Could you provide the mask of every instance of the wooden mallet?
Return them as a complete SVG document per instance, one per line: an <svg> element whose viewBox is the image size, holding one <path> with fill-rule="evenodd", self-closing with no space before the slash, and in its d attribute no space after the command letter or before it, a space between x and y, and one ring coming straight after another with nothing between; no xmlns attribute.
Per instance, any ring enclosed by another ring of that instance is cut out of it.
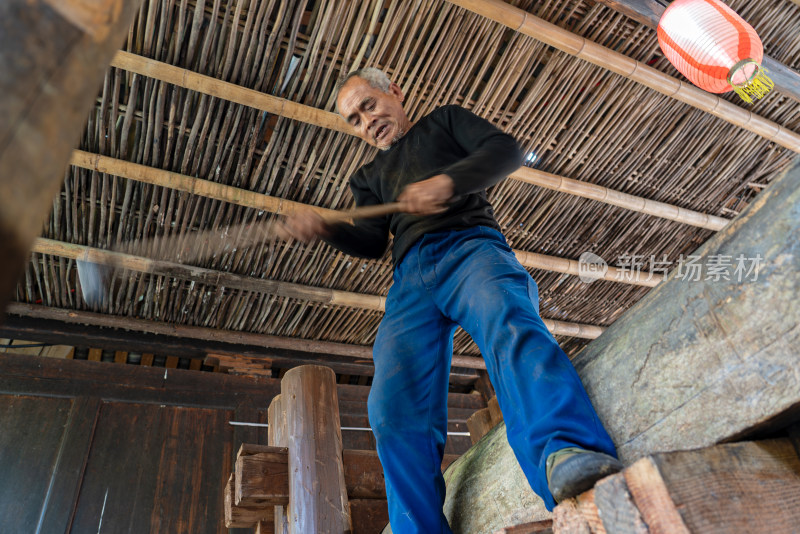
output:
<svg viewBox="0 0 800 534"><path fill-rule="evenodd" d="M227 247L236 248L250 246L272 240L280 236L277 221L265 221L260 223L235 225L221 230L181 234L158 239L159 249L168 251L168 257L160 259L169 260L173 259L182 262L193 262L221 251ZM152 272L151 262L145 259L140 264L132 265L128 262L122 263L123 255L138 255L149 249L156 243L156 238L125 243L111 248L112 253L88 249L76 261L77 270L82 294L85 302L91 306L101 303L107 292L116 269L130 268L147 273ZM321 214L324 221L328 224L339 224L355 220L383 216L403 211L403 204L399 202L360 207L351 210ZM122 253L115 259L113 252Z"/></svg>

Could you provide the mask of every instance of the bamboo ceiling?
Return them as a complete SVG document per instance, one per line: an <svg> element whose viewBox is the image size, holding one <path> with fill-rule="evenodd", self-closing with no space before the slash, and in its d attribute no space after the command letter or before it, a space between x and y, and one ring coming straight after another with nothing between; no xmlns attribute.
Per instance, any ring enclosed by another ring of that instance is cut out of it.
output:
<svg viewBox="0 0 800 534"><path fill-rule="evenodd" d="M534 169L713 216L731 219L796 156L791 150L443 0L302 0L146 0L122 50L322 111L333 111L333 86L339 77L358 67L377 66L387 71L406 93L406 109L413 121L444 103L464 105L516 137L530 157L528 165ZM79 143L79 150L331 210L353 207L346 179L375 152L350 134L289 118L112 66ZM370 346L382 315L379 306L351 306L310 299L290 290L270 291L246 284L234 287L132 271L115 285L112 296L95 312L169 323ZM501 226L515 250L574 260L588 250L616 265L622 256L641 255L647 260L674 263L706 241L713 231L508 179L489 192ZM126 242L273 219L272 212L100 172L87 165L70 167L42 238L106 250ZM206 269L317 288L385 297L392 280L389 254L377 262L349 257L321 243L312 246L267 242L259 246L222 250L195 264ZM682 80L659 52L655 31L603 5L587 0L522 1L509 3L569 31ZM541 312L545 319L606 327L644 295L650 287L602 280L587 285L574 275L531 268L540 290ZM68 255L35 253L15 296L18 302L74 310L91 311L78 295L74 260ZM758 30L768 55L794 69L800 68L800 7L786 0L727 2ZM793 132L800 132L800 102L776 91L751 106L727 95L722 98ZM478 350L463 331L456 333L455 353L477 356ZM141 256L176 262L156 239ZM589 340L560 335L556 339L572 355Z"/></svg>

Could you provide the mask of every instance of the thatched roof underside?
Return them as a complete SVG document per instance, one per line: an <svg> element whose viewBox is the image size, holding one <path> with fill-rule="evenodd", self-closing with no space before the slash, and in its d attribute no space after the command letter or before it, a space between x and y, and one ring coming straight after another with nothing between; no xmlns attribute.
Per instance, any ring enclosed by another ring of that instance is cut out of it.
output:
<svg viewBox="0 0 800 534"><path fill-rule="evenodd" d="M146 0L123 50L313 107L333 111L333 87L338 78L356 67L375 66L385 69L407 94L407 110L413 121L443 104L461 104L517 137L537 169L709 214L733 218L794 158L794 153L745 130L441 0L404 1ZM349 135L270 114L111 67L80 141L79 149L334 210L353 206L347 177L373 156L373 149ZM513 248L575 260L588 250L615 264L626 255L642 256L649 271L651 258L673 264L705 242L713 232L508 179L489 192L504 231ZM380 311L330 305L131 272L98 310L107 315L370 346L382 315ZM271 219L273 214L71 166L42 237L106 249L121 242ZM389 254L377 262L349 257L323 244L272 243L220 253L195 264L248 276L385 296L392 280ZM591 0L521 0L511 4L682 80L659 50L655 31ZM570 275L532 269L539 286L542 316L562 321L608 326L647 293L648 287L603 281L587 284ZM759 1L734 0L727 2L757 29L771 58L800 69L800 7L786 0ZM77 293L75 261L35 253L16 294L17 301L74 310L90 310ZM800 133L800 102L776 91L751 106L728 94L723 98ZM477 348L463 331L456 333L455 353L478 355ZM572 355L589 341L585 339L558 336L559 343ZM141 255L170 259L168 252L152 247Z"/></svg>

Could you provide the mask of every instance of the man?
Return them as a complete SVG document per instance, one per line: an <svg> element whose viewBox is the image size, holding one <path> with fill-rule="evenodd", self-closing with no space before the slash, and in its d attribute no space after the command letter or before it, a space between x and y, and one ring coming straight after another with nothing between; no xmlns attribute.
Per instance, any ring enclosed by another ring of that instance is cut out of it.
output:
<svg viewBox="0 0 800 534"><path fill-rule="evenodd" d="M382 151L351 177L350 186L358 206L403 202L405 213L328 227L313 211L291 217L286 224L287 233L306 242L319 237L348 254L379 259L386 249L389 233L393 234L394 281L386 302L386 311L374 344L375 375L368 403L369 417L385 476L391 526L395 533L451 533L442 509L446 489L440 469L447 432L447 394L454 332L458 324L472 337L482 353L505 420L509 442L531 486L550 510L558 501L589 489L596 480L621 468L612 443L592 407L575 370L538 315L538 287L518 261L502 235L484 191L520 166L523 157L515 140L468 111L456 106L441 107L412 125L402 108L403 91L376 68L351 73L340 86L336 101L340 113L363 140Z"/></svg>

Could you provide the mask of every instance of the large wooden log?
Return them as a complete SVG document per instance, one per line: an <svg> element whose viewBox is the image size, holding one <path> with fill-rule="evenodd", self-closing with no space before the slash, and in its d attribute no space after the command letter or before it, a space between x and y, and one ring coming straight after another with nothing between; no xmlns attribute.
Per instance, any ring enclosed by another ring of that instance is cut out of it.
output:
<svg viewBox="0 0 800 534"><path fill-rule="evenodd" d="M796 373L800 326L800 307L796 303L800 288L800 166L777 178L739 217L695 252L696 264L709 265L709 260L729 257L735 267L737 256L761 258L757 278L739 281L733 276L706 279L705 269L700 280L681 279L677 270L579 354L574 363L595 406L626 463L653 452L703 447L798 420L800 408L800 374ZM463 533L482 532L520 522L546 517L542 502L530 491L505 438L505 425L499 425L451 467L446 476L448 517Z"/></svg>
<svg viewBox="0 0 800 534"><path fill-rule="evenodd" d="M286 421L289 455L289 534L305 534L313 532L325 532L333 534L353 532L345 486L342 458L342 444L335 374L328 367L314 366L301 366L287 372L281 383L281 395L286 411Z"/></svg>
<svg viewBox="0 0 800 534"><path fill-rule="evenodd" d="M797 372L797 346L800 341L800 306L796 305L800 289L800 165L780 176L734 221L695 252L695 263L704 267L699 277L687 269L673 271L666 282L653 290L575 358L574 363L599 414L618 447L621 457L627 462L655 451L705 447L749 432L756 428L797 419L800 406L800 376ZM748 268L758 263L757 271L741 277L734 272L740 256ZM725 276L715 276L713 264L722 265L726 259L732 265Z"/></svg>
<svg viewBox="0 0 800 534"><path fill-rule="evenodd" d="M0 258L0 316L29 258L28 252L52 207L53 199L58 192L71 151L79 140L82 126L95 98L104 73L115 52L123 43L128 28L141 1L105 0L11 0L0 3L0 157Z"/></svg>

